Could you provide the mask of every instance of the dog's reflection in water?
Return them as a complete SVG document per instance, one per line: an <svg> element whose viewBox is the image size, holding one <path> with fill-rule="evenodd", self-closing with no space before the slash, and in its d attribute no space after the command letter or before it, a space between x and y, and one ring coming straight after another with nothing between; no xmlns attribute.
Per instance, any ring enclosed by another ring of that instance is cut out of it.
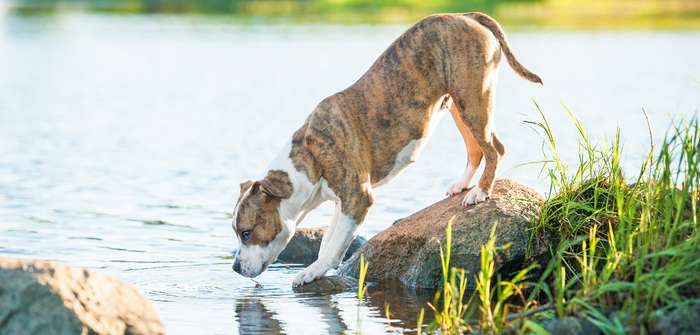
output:
<svg viewBox="0 0 700 335"><path fill-rule="evenodd" d="M242 297L236 301L235 309L239 330L239 334L243 335L254 334L286 334L290 332L285 329L285 323L281 321L279 315L266 305L263 299L256 297ZM307 332L321 331L322 333L337 334L343 333L349 329L341 317L341 312L336 303L328 296L319 295L312 298L305 296L305 299L301 299L305 307L309 307L314 311L310 312L314 315L307 320L310 327Z"/></svg>
<svg viewBox="0 0 700 335"><path fill-rule="evenodd" d="M261 300L256 298L242 298L237 300L235 308L236 314L236 321L238 322L239 334L243 335L250 334L285 334L281 322L276 318L277 314L267 309Z"/></svg>
<svg viewBox="0 0 700 335"><path fill-rule="evenodd" d="M335 334L345 333L352 328L362 327L358 320L352 317L361 310L363 320L371 319L376 323L384 323L388 329L410 334L415 333L415 327L420 310L427 307L427 303L432 301L435 291L428 290L405 288L398 283L388 283L369 285L365 301L359 304L351 302L355 300L353 292L334 295L301 293L296 296L294 302L299 302L301 305L295 303L280 305L270 298L253 294L239 297L236 302L235 311L239 329L238 333L242 335L257 334L286 334L298 332L300 326L304 329L304 333ZM388 304L390 306L391 320L387 320L384 313ZM430 313L426 310L424 325L432 320ZM350 300L349 304L339 302L345 298ZM350 320L344 320L343 316L350 316ZM291 313L297 315L291 317L286 313ZM280 316L276 311L285 314ZM297 320L300 316L305 320ZM344 311L340 308L350 308ZM353 297L346 297L349 293Z"/></svg>

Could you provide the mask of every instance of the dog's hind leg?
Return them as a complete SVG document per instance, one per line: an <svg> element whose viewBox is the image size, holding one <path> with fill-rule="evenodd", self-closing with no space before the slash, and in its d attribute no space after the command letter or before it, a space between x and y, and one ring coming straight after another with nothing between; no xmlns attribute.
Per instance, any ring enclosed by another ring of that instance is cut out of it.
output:
<svg viewBox="0 0 700 335"><path fill-rule="evenodd" d="M485 167L477 185L468 191L462 203L465 206L484 201L490 196L498 167L505 151L504 146L495 134L492 127L493 101L494 95L492 82L484 80L481 85L465 85L456 89L451 93L462 121L467 127L475 142L480 148L485 160Z"/></svg>
<svg viewBox="0 0 700 335"><path fill-rule="evenodd" d="M455 103L451 101L448 105L454 121L463 138L467 153L467 163L463 175L450 187L446 193L450 196L457 194L471 187L473 178L482 160L483 154L479 145L466 124L464 123L461 115Z"/></svg>

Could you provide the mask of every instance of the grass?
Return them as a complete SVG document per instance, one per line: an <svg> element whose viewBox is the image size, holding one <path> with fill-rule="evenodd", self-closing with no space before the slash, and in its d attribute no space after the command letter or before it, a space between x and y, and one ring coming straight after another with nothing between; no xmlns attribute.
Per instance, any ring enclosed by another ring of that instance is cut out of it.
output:
<svg viewBox="0 0 700 335"><path fill-rule="evenodd" d="M480 11L493 15L508 26L577 29L700 29L700 0L631 0L627 1L605 0L425 0L277 0L273 1L231 0L103 0L90 2L78 0L18 0L11 3L10 12L22 15L54 15L64 10L78 9L101 13L122 14L164 14L221 16L244 22L321 23L361 24L372 23L411 23L432 13Z"/></svg>
<svg viewBox="0 0 700 335"><path fill-rule="evenodd" d="M434 317L434 321L429 330L436 329L441 329L443 333L450 329L456 329L468 327L464 317L469 303L465 304L463 300L467 285L467 279L465 271L461 269L450 268L452 240L452 229L453 217L448 222L446 229L446 234L445 249L440 245L441 268L443 273L443 288L441 293L436 294L434 302L428 306L433 310ZM438 308L438 301L442 296L442 308Z"/></svg>
<svg viewBox="0 0 700 335"><path fill-rule="evenodd" d="M551 246L551 259L546 264L526 266L509 279L502 279L495 272L496 253L507 246L495 246L495 225L489 240L481 247L481 271L474 275L476 292L466 292L469 275L464 271L450 266L452 219L447 226L445 248L440 247L444 285L430 305L434 321L423 327L424 313L422 309L417 327L419 334L458 334L474 332L485 334L511 333L548 334L545 323L547 319L569 317L589 322L605 334L644 334L656 331L654 318L700 302L700 230L698 226L698 198L700 182L700 125L697 118L676 123L668 130L663 142L657 145L650 140L648 155L634 174L626 175L620 166L622 150L619 129L611 142L604 145L593 144L581 123L569 111L572 121L578 130L578 163L571 169L557 154L558 147L549 124L540 110L542 119L528 124L541 131L546 140L542 173L549 177L551 188L538 219L533 223L532 234L545 232L554 237Z"/></svg>
<svg viewBox="0 0 700 335"><path fill-rule="evenodd" d="M664 141L657 147L651 141L646 158L636 173L627 178L620 165L621 149L619 129L613 141L604 146L595 146L590 140L580 122L569 112L579 134L579 160L577 168L570 171L558 156L555 139L551 136L551 129L543 114L540 122L530 123L547 134L549 151L546 157L545 173L549 176L552 196L546 202L533 231L547 231L558 238L554 256L530 296L531 300L554 301L558 317L572 315L590 321L605 333L648 333L653 326L652 314L657 311L666 312L682 306L700 301L700 233L697 215L698 188L700 180L700 129L697 118L677 123L669 129Z"/></svg>
<svg viewBox="0 0 700 335"><path fill-rule="evenodd" d="M365 282L367 271L369 264L365 262L363 253L360 256L360 261L357 292L358 304L357 308L356 323L356 330L355 334L360 334L361 322L360 305L364 299L367 292L366 281ZM386 306L386 318L391 321L389 306ZM391 326L389 323L389 327Z"/></svg>
<svg viewBox="0 0 700 335"><path fill-rule="evenodd" d="M365 280L369 264L366 263L364 259L364 255L360 254L360 265L359 270L358 283L357 296L360 301L364 299L364 295L366 294L367 290L365 283Z"/></svg>

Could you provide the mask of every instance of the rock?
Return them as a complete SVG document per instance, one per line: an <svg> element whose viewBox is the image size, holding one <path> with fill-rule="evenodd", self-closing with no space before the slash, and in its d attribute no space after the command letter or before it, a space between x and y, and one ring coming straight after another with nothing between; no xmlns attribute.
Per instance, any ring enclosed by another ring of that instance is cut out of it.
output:
<svg viewBox="0 0 700 335"><path fill-rule="evenodd" d="M82 268L71 267L53 262L0 258L0 334L164 334L165 330L154 307L147 299L140 295L137 289L117 279Z"/></svg>
<svg viewBox="0 0 700 335"><path fill-rule="evenodd" d="M355 290L357 286L357 280L349 277L335 276L328 276L319 278L311 282L294 288L294 291L300 293L305 292L309 292L323 294L332 294Z"/></svg>
<svg viewBox="0 0 700 335"><path fill-rule="evenodd" d="M566 317L562 318L556 318L543 321L542 324L547 331L551 334L564 335L594 335L601 334L601 332L596 326L586 319L581 319L574 317Z"/></svg>
<svg viewBox="0 0 700 335"><path fill-rule="evenodd" d="M298 228L287 246L278 257L278 261L286 263L295 263L308 265L315 261L317 257L325 227L319 227L317 228ZM353 241L346 253L345 259L347 259L360 247L367 241L363 237L357 236Z"/></svg>
<svg viewBox="0 0 700 335"><path fill-rule="evenodd" d="M510 180L497 180L491 198L485 202L465 208L461 206L464 193L440 201L398 222L372 238L339 268L338 275L357 277L359 265L359 255L363 254L368 264L367 280L377 281L398 280L410 287L434 288L439 287L442 281L442 274L438 241L445 241L445 231L448 220L454 216L452 256L451 266L466 269L471 275L468 283L473 288L472 276L480 270L480 247L487 242L493 225L498 222L496 243L498 247L510 242L510 247L499 253L496 264L497 271L504 275L518 270L532 260L548 256L546 240L545 236L536 236L530 253L531 257L527 257L531 223L538 213L544 198L534 190Z"/></svg>
<svg viewBox="0 0 700 335"><path fill-rule="evenodd" d="M682 305L670 311L663 312L659 311L655 312L652 316L652 324L649 331L650 334L687 335L700 333L700 324L698 324L698 320L700 320L700 304L696 303L693 303L689 305Z"/></svg>

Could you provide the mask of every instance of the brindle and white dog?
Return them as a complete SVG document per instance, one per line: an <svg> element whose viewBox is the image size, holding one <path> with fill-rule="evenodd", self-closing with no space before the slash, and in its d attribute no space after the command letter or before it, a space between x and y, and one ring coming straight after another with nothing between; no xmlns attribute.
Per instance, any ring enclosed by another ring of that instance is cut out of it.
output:
<svg viewBox="0 0 700 335"><path fill-rule="evenodd" d="M295 133L261 180L242 182L235 212L234 229L241 243L232 268L246 277L255 277L265 270L285 247L293 235L297 225L307 213L326 200L335 201L336 213L323 237L317 260L298 274L293 282L295 286L310 282L339 265L356 232L374 201L373 189L387 182L415 160L442 110L449 109L466 145L468 154L466 169L457 182L448 189L448 195L454 195L468 189L463 201L464 206L484 201L489 197L499 162L504 154L504 146L494 131L492 118L495 81L502 53L516 73L532 82L541 83L541 79L518 62L514 56L498 23L488 16L480 13L434 15L421 20L394 41L359 80L348 88L323 100ZM486 166L477 185L470 188L475 172L484 157Z"/></svg>

